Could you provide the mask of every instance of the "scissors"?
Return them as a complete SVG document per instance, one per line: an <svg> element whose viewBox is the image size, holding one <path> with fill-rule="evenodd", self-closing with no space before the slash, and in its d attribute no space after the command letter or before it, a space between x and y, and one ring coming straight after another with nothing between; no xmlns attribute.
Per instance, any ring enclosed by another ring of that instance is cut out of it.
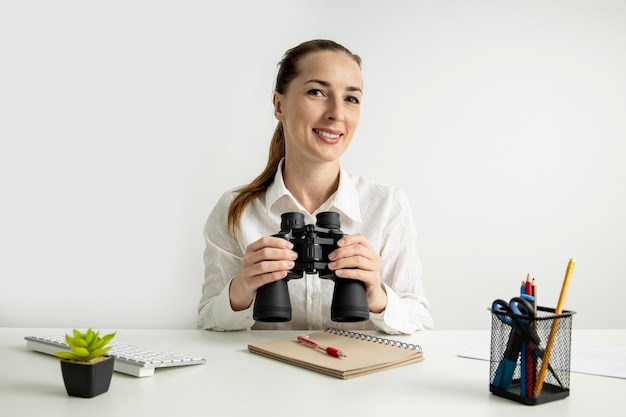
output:
<svg viewBox="0 0 626 417"><path fill-rule="evenodd" d="M512 384L513 376L517 363L518 358L523 349L524 343L529 343L533 345L533 349L537 348L540 341L538 336L532 324L532 320L534 317L534 308L528 301L520 297L513 297L509 303L500 299L495 300L492 304L492 310L497 318L507 325L511 326L511 330L503 358L499 363L492 384L498 388L508 391Z"/></svg>
<svg viewBox="0 0 626 417"><path fill-rule="evenodd" d="M540 348L540 338L536 331L534 323L535 317L534 306L527 300L521 297L513 297L509 303L500 299L495 300L492 304L492 310L498 319L507 325L511 326L511 330L504 355L496 370L493 382L494 386L508 391L512 383L513 377L517 362L518 357L522 351L525 344L529 345L536 356L543 359L543 349ZM549 364L549 370L561 386L564 386L555 372Z"/></svg>
<svg viewBox="0 0 626 417"><path fill-rule="evenodd" d="M533 349L539 349L540 338L535 329L533 323L535 318L534 307L529 301L521 297L513 297L509 303L500 299L495 300L492 304L492 310L498 319L504 323L511 326L522 338L524 343L530 343Z"/></svg>

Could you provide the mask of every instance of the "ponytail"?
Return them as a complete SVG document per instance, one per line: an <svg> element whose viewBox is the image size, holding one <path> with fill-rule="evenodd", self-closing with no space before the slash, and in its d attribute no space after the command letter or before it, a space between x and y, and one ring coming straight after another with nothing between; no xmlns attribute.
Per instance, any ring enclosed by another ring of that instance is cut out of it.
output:
<svg viewBox="0 0 626 417"><path fill-rule="evenodd" d="M237 190L238 194L230 205L228 212L228 226L229 232L233 237L237 234L241 217L247 205L260 195L264 193L273 182L280 162L285 157L285 141L282 123L278 122L271 140L267 164L263 172L249 184Z"/></svg>

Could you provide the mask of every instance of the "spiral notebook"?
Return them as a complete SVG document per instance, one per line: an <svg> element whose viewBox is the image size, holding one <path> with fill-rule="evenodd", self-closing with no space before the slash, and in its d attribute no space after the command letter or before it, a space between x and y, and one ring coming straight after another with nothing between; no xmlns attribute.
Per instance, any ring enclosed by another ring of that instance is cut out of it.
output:
<svg viewBox="0 0 626 417"><path fill-rule="evenodd" d="M361 333L333 328L307 334L311 339L320 344L340 349L347 356L340 358L334 357L319 349L313 349L298 342L296 337L283 338L249 344L247 348L250 352L342 379L348 379L421 361L425 358L421 346Z"/></svg>

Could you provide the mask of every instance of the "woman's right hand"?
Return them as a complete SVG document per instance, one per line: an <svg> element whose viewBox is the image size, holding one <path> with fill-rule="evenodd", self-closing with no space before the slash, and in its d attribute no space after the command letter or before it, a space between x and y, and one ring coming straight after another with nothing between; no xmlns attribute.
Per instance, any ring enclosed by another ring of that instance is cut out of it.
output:
<svg viewBox="0 0 626 417"><path fill-rule="evenodd" d="M229 289L231 308L235 311L247 309L251 304L256 294L257 289L265 284L285 278L289 270L293 268L297 253L292 250L293 244L287 240L271 236L267 236L256 241L247 246L242 262L242 268L232 281Z"/></svg>

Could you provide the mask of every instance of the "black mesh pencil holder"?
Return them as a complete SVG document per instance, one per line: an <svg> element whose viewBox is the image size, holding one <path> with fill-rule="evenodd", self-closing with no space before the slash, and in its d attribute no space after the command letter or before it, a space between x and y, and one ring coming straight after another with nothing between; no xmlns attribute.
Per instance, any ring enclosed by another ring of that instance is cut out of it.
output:
<svg viewBox="0 0 626 417"><path fill-rule="evenodd" d="M490 390L493 394L529 405L540 404L569 397L570 385L571 334L572 328L572 316L576 312L566 311L556 315L554 309L539 307L535 316L522 316L507 312L491 310Z"/></svg>

